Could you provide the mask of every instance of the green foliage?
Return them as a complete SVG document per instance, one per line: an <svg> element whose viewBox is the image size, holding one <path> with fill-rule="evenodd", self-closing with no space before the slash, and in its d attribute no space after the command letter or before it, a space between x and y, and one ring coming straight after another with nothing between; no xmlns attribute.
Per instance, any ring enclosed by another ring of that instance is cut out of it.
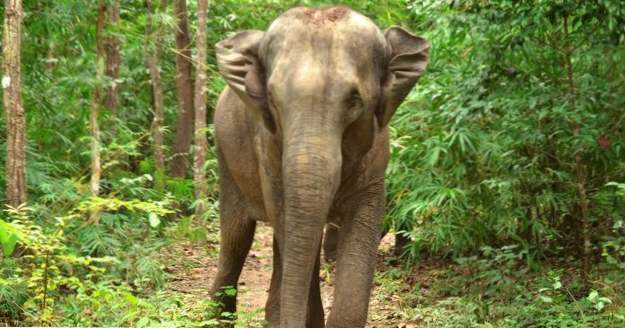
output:
<svg viewBox="0 0 625 328"><path fill-rule="evenodd" d="M459 255L486 245L497 246L515 243L527 250L533 259L581 247L576 240L581 226L579 192L580 174L590 206L589 220L595 234L610 239L617 236L608 228L623 218L624 200L618 193L618 183L605 185L606 181L623 181L625 159L622 124L625 117L621 109L625 99L620 91L625 82L622 67L624 32L615 22L625 19L622 3L618 1L548 1L530 2L501 0L450 2L442 1L410 2L408 7L418 19L410 25L426 28L426 36L432 43L431 59L427 74L396 115L393 124L392 160L389 170L389 225L409 236L413 241L407 251L413 260L424 253Z"/></svg>
<svg viewBox="0 0 625 328"><path fill-rule="evenodd" d="M623 220L619 220L614 223L612 228L613 232L613 236L607 237L600 243L601 249L601 255L606 261L608 263L618 268L618 269L625 270L625 224Z"/></svg>

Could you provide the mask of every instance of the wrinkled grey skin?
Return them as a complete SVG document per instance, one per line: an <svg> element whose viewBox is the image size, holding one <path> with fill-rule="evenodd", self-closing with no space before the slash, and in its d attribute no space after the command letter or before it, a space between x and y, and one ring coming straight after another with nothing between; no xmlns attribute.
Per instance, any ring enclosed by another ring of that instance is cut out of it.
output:
<svg viewBox="0 0 625 328"><path fill-rule="evenodd" d="M265 221L274 228L274 267L266 310L268 327L365 327L373 273L384 211L384 172L389 158L388 123L395 110L415 84L427 65L429 44L397 26L382 32L367 18L347 8L337 7L322 10L300 7L289 10L274 21L267 31L243 31L217 44L216 49L220 72L228 84L219 99L214 119L220 167L221 243L219 270L212 291L216 300L223 303L226 311L235 312L236 298L217 293L225 286L236 286L245 259L253 239L256 221ZM338 237L334 302L328 319L325 323L319 288L319 257L324 226L328 221L338 227Z"/></svg>

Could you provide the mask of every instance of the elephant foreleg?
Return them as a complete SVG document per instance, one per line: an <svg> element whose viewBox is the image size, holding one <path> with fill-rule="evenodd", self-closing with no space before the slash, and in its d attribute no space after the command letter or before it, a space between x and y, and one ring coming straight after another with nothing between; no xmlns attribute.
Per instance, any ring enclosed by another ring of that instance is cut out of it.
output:
<svg viewBox="0 0 625 328"><path fill-rule="evenodd" d="M220 246L218 270L216 277L211 290L211 295L214 301L219 304L222 311L232 313L236 313L236 294L233 296L229 296L224 292L224 288L237 288L238 281L247 255L252 244L256 225L256 221L249 218L242 198L239 191L227 174L223 173L221 178L220 187Z"/></svg>
<svg viewBox="0 0 625 328"><path fill-rule="evenodd" d="M348 213L343 220L341 225L337 255L336 274L336 280L333 306L327 324L327 328L351 328L364 327L367 319L369 299L372 287L372 282L376 261L376 257L382 229L382 223L384 211L384 188L382 183L370 187L361 197L355 196L351 204L347 204Z"/></svg>

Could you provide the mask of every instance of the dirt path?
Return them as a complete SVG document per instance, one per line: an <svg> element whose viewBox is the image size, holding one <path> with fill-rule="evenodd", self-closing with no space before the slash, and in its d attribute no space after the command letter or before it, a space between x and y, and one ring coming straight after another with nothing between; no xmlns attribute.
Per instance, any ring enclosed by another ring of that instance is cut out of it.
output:
<svg viewBox="0 0 625 328"><path fill-rule="evenodd" d="M239 284L238 311L242 312L250 326L259 326L264 316L264 308L272 272L272 229L260 223L256 232L254 243L246 261ZM168 286L171 291L181 294L184 298L196 300L201 299L208 300L208 290L216 273L217 261L217 248L203 249L202 245L185 242L177 247L181 247L184 257L171 257L174 261L168 269L172 278ZM399 327L412 327L411 325L401 324L390 324L388 320L393 318L392 312L396 310L392 300L385 296L380 298L377 291L380 287L376 286L372 293L368 328ZM321 277L322 281L321 290L323 303L327 315L332 304L333 282L332 267L326 264L322 264ZM380 247L380 252L388 252L391 246L389 237L384 239Z"/></svg>

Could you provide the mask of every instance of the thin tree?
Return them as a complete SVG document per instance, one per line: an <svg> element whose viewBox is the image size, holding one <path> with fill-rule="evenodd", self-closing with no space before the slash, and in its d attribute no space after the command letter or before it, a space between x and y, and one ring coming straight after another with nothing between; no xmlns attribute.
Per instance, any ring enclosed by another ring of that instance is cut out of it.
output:
<svg viewBox="0 0 625 328"><path fill-rule="evenodd" d="M208 189L206 178L204 173L208 144L206 137L206 121L207 83L206 54L207 48L206 41L207 19L208 4L206 0L198 0L198 23L196 39L197 47L197 54L195 59L196 67L195 93L194 104L195 109L194 140L194 159L193 172L195 196L197 201L196 212L196 217L199 218L205 213L205 199L207 195Z"/></svg>
<svg viewBox="0 0 625 328"><path fill-rule="evenodd" d="M107 8L104 0L99 0L98 5L98 13L96 27L96 55L95 57L96 71L95 81L91 104L90 115L91 155L91 169L90 190L93 196L99 196L101 171L100 144L100 133L98 121L100 101L101 101L101 88L104 71L104 56L103 35Z"/></svg>
<svg viewBox="0 0 625 328"><path fill-rule="evenodd" d="M109 33L104 39L104 43L106 55L106 76L110 82L107 87L105 99L104 103L107 109L114 113L117 112L119 104L117 84L120 76L120 66L121 62L120 47L120 41L118 37ZM114 0L107 9L106 16L106 24L110 26L114 26L118 24L120 19L120 0Z"/></svg>
<svg viewBox="0 0 625 328"><path fill-rule="evenodd" d="M3 38L3 74L2 78L3 100L6 118L7 136L7 158L6 162L7 204L13 207L17 207L27 201L25 162L26 128L25 117L25 111L23 107L21 96L21 44L22 0L5 0Z"/></svg>
<svg viewBox="0 0 625 328"><path fill-rule="evenodd" d="M176 41L176 85L178 104L178 113L175 125L175 135L172 147L172 158L170 162L170 175L177 177L185 177L188 165L188 153L192 141L193 109L193 89L192 72L191 53L186 0L174 0L174 13L177 18L178 26L175 37Z"/></svg>
<svg viewBox="0 0 625 328"><path fill-rule="evenodd" d="M575 161L576 186L578 197L578 211L579 215L578 219L581 227L580 241L582 253L582 279L587 286L588 283L588 274L590 270L590 264L592 248L590 233L589 204L586 187L586 166L583 160L581 150L577 150L574 155ZM564 64L566 68L568 91L568 101L573 112L577 110L577 99L578 95L573 68L573 45L570 40L571 36L569 29L569 16L565 14L563 18L563 29L565 41L564 58ZM574 137L579 137L581 127L581 123L574 123L573 130Z"/></svg>
<svg viewBox="0 0 625 328"><path fill-rule="evenodd" d="M155 186L157 190L162 190L164 186L165 168L165 162L163 148L164 99L163 95L160 72L158 64L161 51L162 37L162 28L158 27L154 32L153 23L153 11L152 0L146 0L147 13L146 32L146 37L149 41L150 46L148 49L146 60L152 85L154 114L151 128L152 132L155 167ZM167 0L160 0L160 6L161 12L165 11L167 4Z"/></svg>

